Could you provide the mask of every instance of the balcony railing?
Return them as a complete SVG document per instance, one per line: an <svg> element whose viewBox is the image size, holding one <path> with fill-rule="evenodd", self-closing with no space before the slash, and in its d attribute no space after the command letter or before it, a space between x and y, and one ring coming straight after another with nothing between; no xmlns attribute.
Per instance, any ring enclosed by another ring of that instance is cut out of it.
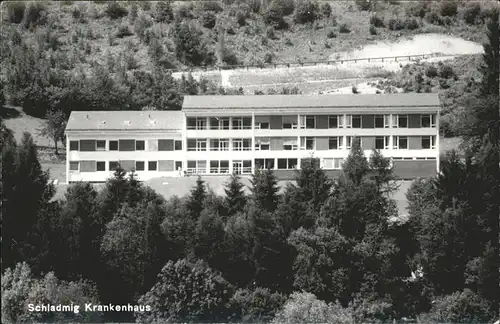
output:
<svg viewBox="0 0 500 324"><path fill-rule="evenodd" d="M187 168L186 170L186 174L191 175L197 175L206 174L206 168Z"/></svg>
<svg viewBox="0 0 500 324"><path fill-rule="evenodd" d="M210 174L229 174L229 167L217 167L215 168L210 168Z"/></svg>

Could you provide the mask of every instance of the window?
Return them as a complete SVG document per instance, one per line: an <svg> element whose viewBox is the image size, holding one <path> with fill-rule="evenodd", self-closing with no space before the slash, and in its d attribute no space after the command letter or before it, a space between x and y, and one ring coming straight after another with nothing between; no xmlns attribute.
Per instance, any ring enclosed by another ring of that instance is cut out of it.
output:
<svg viewBox="0 0 500 324"><path fill-rule="evenodd" d="M359 115L353 115L352 118L352 128L361 128L362 126L362 117Z"/></svg>
<svg viewBox="0 0 500 324"><path fill-rule="evenodd" d="M389 149L389 136L377 136L375 139L375 149L380 150L385 149Z"/></svg>
<svg viewBox="0 0 500 324"><path fill-rule="evenodd" d="M79 141L70 141L70 151L78 151L79 149Z"/></svg>
<svg viewBox="0 0 500 324"><path fill-rule="evenodd" d="M252 127L252 118L250 117L243 117L243 129L251 129Z"/></svg>
<svg viewBox="0 0 500 324"><path fill-rule="evenodd" d="M229 149L229 139L210 139L210 150L213 151L228 151Z"/></svg>
<svg viewBox="0 0 500 324"><path fill-rule="evenodd" d="M232 122L232 129L238 130L239 129L243 129L243 118L239 118L233 117Z"/></svg>
<svg viewBox="0 0 500 324"><path fill-rule="evenodd" d="M393 127L396 128L408 128L408 116L406 115L393 115Z"/></svg>
<svg viewBox="0 0 500 324"><path fill-rule="evenodd" d="M251 150L251 139L233 139L233 150L238 151L247 151Z"/></svg>
<svg viewBox="0 0 500 324"><path fill-rule="evenodd" d="M343 137L330 137L329 140L329 150L335 150L340 149L343 145Z"/></svg>
<svg viewBox="0 0 500 324"><path fill-rule="evenodd" d="M206 161L202 160L197 161L191 160L192 161L187 161L187 173L192 174L204 174L208 171L206 169L207 165Z"/></svg>
<svg viewBox="0 0 500 324"><path fill-rule="evenodd" d="M175 140L174 145L174 150L177 151L181 151L182 149L182 141L180 140Z"/></svg>
<svg viewBox="0 0 500 324"><path fill-rule="evenodd" d="M196 124L197 126L196 119L196 118L189 117L191 118L187 118L187 129L196 129Z"/></svg>
<svg viewBox="0 0 500 324"><path fill-rule="evenodd" d="M304 129L314 129L316 126L316 117L314 116L300 116L300 128Z"/></svg>
<svg viewBox="0 0 500 324"><path fill-rule="evenodd" d="M394 140L393 147L395 149L408 149L408 137L404 136L394 136Z"/></svg>
<svg viewBox="0 0 500 324"><path fill-rule="evenodd" d="M106 141L104 140L96 140L96 151L105 151L106 149Z"/></svg>
<svg viewBox="0 0 500 324"><path fill-rule="evenodd" d="M99 161L97 162L96 163L96 171L106 171L106 170L105 167L106 169L105 162L103 161Z"/></svg>
<svg viewBox="0 0 500 324"><path fill-rule="evenodd" d="M188 139L187 142L187 150L190 151L206 151L207 145L207 140L205 139Z"/></svg>
<svg viewBox="0 0 500 324"><path fill-rule="evenodd" d="M257 168L270 169L274 169L274 159L255 159L255 167Z"/></svg>
<svg viewBox="0 0 500 324"><path fill-rule="evenodd" d="M277 169L293 169L297 168L298 159L278 159Z"/></svg>
<svg viewBox="0 0 500 324"><path fill-rule="evenodd" d="M270 140L268 139L255 139L255 150L270 150Z"/></svg>
<svg viewBox="0 0 500 324"><path fill-rule="evenodd" d="M375 121L375 128L384 128L388 127L389 123L389 115L375 115L374 119Z"/></svg>
<svg viewBox="0 0 500 324"><path fill-rule="evenodd" d="M108 166L109 164L109 171L114 171L118 168L119 164L117 161L109 161Z"/></svg>
<svg viewBox="0 0 500 324"><path fill-rule="evenodd" d="M77 172L79 171L79 162L77 161L70 161L70 171Z"/></svg>
<svg viewBox="0 0 500 324"><path fill-rule="evenodd" d="M436 127L435 115L433 114L424 114L426 115L421 115L421 127L424 128L432 128Z"/></svg>
<svg viewBox="0 0 500 324"><path fill-rule="evenodd" d="M219 130L228 130L230 125L229 118L210 117L210 129Z"/></svg>
<svg viewBox="0 0 500 324"><path fill-rule="evenodd" d="M339 126L339 117L341 117L336 115L334 116L328 116L328 122L329 128L338 128L342 126Z"/></svg>
<svg viewBox="0 0 500 324"><path fill-rule="evenodd" d="M301 150L314 150L315 148L315 139L312 137L301 137Z"/></svg>
<svg viewBox="0 0 500 324"><path fill-rule="evenodd" d="M295 138L293 139L289 139L284 141L283 144L283 150L298 150L298 148L297 139Z"/></svg>
<svg viewBox="0 0 500 324"><path fill-rule="evenodd" d="M343 158L324 158L323 161L323 168L326 169L341 169L342 167L343 162Z"/></svg>
<svg viewBox="0 0 500 324"><path fill-rule="evenodd" d="M210 161L210 173L213 174L225 174L229 173L229 162L228 160L224 160L220 161L216 160L214 161Z"/></svg>
<svg viewBox="0 0 500 324"><path fill-rule="evenodd" d="M116 140L112 140L110 141L109 142L109 150L112 151L118 151L118 141Z"/></svg>
<svg viewBox="0 0 500 324"><path fill-rule="evenodd" d="M257 124L256 122L255 128L258 129L269 129L270 127L270 126L269 122L258 122Z"/></svg>
<svg viewBox="0 0 500 324"><path fill-rule="evenodd" d="M148 170L151 171L157 171L157 161L149 161L148 164Z"/></svg>
<svg viewBox="0 0 500 324"><path fill-rule="evenodd" d="M187 118L187 129L190 129L203 130L207 129L207 121L205 117L189 117L191 118Z"/></svg>
<svg viewBox="0 0 500 324"><path fill-rule="evenodd" d="M135 161L135 170L138 171L144 171L145 169L145 162L143 161Z"/></svg>
<svg viewBox="0 0 500 324"><path fill-rule="evenodd" d="M435 137L433 136L423 136L421 139L421 143L422 149L435 149Z"/></svg>
<svg viewBox="0 0 500 324"><path fill-rule="evenodd" d="M351 149L352 146L354 142L354 138L358 144L359 143L360 146L362 146L362 142L360 137L346 136L346 149Z"/></svg>
<svg viewBox="0 0 500 324"><path fill-rule="evenodd" d="M182 161L175 161L175 170L177 171L182 169Z"/></svg>
<svg viewBox="0 0 500 324"><path fill-rule="evenodd" d="M145 149L145 141L143 140L136 140L135 143L135 147L136 151L144 151Z"/></svg>

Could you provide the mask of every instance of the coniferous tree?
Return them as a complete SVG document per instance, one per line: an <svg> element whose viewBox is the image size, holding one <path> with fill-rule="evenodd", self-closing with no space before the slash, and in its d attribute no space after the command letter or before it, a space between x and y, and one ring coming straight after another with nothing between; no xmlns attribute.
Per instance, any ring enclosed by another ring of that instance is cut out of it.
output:
<svg viewBox="0 0 500 324"><path fill-rule="evenodd" d="M252 186L251 188L252 198L255 203L261 208L265 209L269 212L274 212L277 206L279 201L279 197L278 192L279 192L278 181L274 174L272 170L262 170L257 168L252 175L250 182Z"/></svg>
<svg viewBox="0 0 500 324"><path fill-rule="evenodd" d="M358 139L354 138L353 137L351 150L346 160L343 165L343 170L348 179L352 181L357 185L359 185L364 177L368 174L369 170L369 164L366 158L363 150Z"/></svg>
<svg viewBox="0 0 500 324"><path fill-rule="evenodd" d="M191 190L189 198L187 203L187 207L191 215L192 219L196 221L199 217L201 212L203 209L203 203L207 195L207 193L205 185L205 181L201 180L203 179L199 175L196 181L196 186Z"/></svg>
<svg viewBox="0 0 500 324"><path fill-rule="evenodd" d="M301 163L301 169L297 172L296 179L297 184L298 198L312 206L314 211L319 212L322 204L328 197L333 184L319 164L319 159L310 158L312 159L303 159Z"/></svg>
<svg viewBox="0 0 500 324"><path fill-rule="evenodd" d="M226 185L224 190L226 195L225 202L228 212L228 216L232 216L238 212L242 211L246 203L246 196L244 192L244 186L241 182L241 178L236 174L232 174L229 181Z"/></svg>
<svg viewBox="0 0 500 324"><path fill-rule="evenodd" d="M375 182L378 188L385 193L391 193L395 192L398 188L393 170L393 167L391 167L391 162L390 158L386 158L381 154L380 150L373 150L373 151L369 159L369 167L372 173L371 177Z"/></svg>

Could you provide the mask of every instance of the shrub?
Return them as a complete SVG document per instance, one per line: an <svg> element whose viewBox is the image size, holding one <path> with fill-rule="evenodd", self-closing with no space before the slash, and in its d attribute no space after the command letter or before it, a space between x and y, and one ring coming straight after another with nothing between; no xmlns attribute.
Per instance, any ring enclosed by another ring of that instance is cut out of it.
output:
<svg viewBox="0 0 500 324"><path fill-rule="evenodd" d="M175 13L178 18L183 19L190 19L194 18L193 10L192 5L186 4L180 4L177 8L176 13Z"/></svg>
<svg viewBox="0 0 500 324"><path fill-rule="evenodd" d="M143 11L147 11L151 10L151 3L148 1L141 1L139 2L141 7L141 8Z"/></svg>
<svg viewBox="0 0 500 324"><path fill-rule="evenodd" d="M132 23L135 22L135 21L138 16L138 7L137 3L132 3L130 9L129 14L129 18Z"/></svg>
<svg viewBox="0 0 500 324"><path fill-rule="evenodd" d="M340 25L339 30L340 33L350 33L351 31L349 27L346 23L344 23Z"/></svg>
<svg viewBox="0 0 500 324"><path fill-rule="evenodd" d="M7 5L7 14L8 18L11 23L15 23L17 24L22 22L24 15L26 7L24 3L22 2L8 2Z"/></svg>
<svg viewBox="0 0 500 324"><path fill-rule="evenodd" d="M301 24L312 22L319 18L319 6L315 1L311 0L304 0L297 3L295 10L294 19L295 22Z"/></svg>
<svg viewBox="0 0 500 324"><path fill-rule="evenodd" d="M463 13L463 17L466 23L471 24L471 25L476 23L477 18L480 16L481 12L481 8L479 3L477 2L468 2L466 6Z"/></svg>
<svg viewBox="0 0 500 324"><path fill-rule="evenodd" d="M349 309L344 308L338 304L327 304L323 301L317 299L313 294L307 293L299 293L295 292L290 297L283 307L276 315L272 323L329 323L344 324L353 323L353 316Z"/></svg>
<svg viewBox="0 0 500 324"><path fill-rule="evenodd" d="M370 25L369 30L370 34L373 35L377 35L377 30L375 26L374 25Z"/></svg>
<svg viewBox="0 0 500 324"><path fill-rule="evenodd" d="M202 9L205 11L211 11L217 13L221 12L224 10L218 1L203 1L202 4Z"/></svg>
<svg viewBox="0 0 500 324"><path fill-rule="evenodd" d="M336 38L337 35L336 35L335 31L331 29L331 30L328 31L327 36L329 38Z"/></svg>
<svg viewBox="0 0 500 324"><path fill-rule="evenodd" d="M295 4L294 0L273 0L274 3L275 1L276 6L280 7L283 12L284 16L286 16L290 15L294 12L295 8Z"/></svg>
<svg viewBox="0 0 500 324"><path fill-rule="evenodd" d="M238 310L237 317L245 322L268 322L272 319L274 315L282 306L286 300L285 296L278 293L272 293L266 288L257 287L253 290L245 289L240 289L236 291L231 300L232 308ZM275 89L270 89L267 94L272 90L276 93Z"/></svg>
<svg viewBox="0 0 500 324"><path fill-rule="evenodd" d="M83 15L81 10L79 10L81 9L76 7L74 8L73 8L72 12L72 16L73 18L78 20L78 19L82 18Z"/></svg>
<svg viewBox="0 0 500 324"><path fill-rule="evenodd" d="M442 1L440 5L440 14L443 16L448 17L452 17L457 15L458 9L458 5L456 1L452 1L448 0L450 1Z"/></svg>
<svg viewBox="0 0 500 324"><path fill-rule="evenodd" d="M248 3L249 6L252 12L258 14L259 12L260 14L262 9L261 4L261 0L249 0Z"/></svg>
<svg viewBox="0 0 500 324"><path fill-rule="evenodd" d="M126 16L128 13L127 9L122 6L117 2L113 1L114 2L109 2L105 11L106 15L110 17L112 19L117 19Z"/></svg>
<svg viewBox="0 0 500 324"><path fill-rule="evenodd" d="M352 93L354 94L358 94L359 92L356 86L352 86Z"/></svg>
<svg viewBox="0 0 500 324"><path fill-rule="evenodd" d="M269 52L264 55L264 63L268 64L272 63L273 59L273 54Z"/></svg>
<svg viewBox="0 0 500 324"><path fill-rule="evenodd" d="M173 20L173 10L170 1L159 1L156 3L156 7L155 20L158 22L167 22L167 23Z"/></svg>
<svg viewBox="0 0 500 324"><path fill-rule="evenodd" d="M365 301L359 302L355 300L353 303L354 312L354 316L357 322L384 323L388 323L392 318L393 308L392 304L388 303L384 301Z"/></svg>
<svg viewBox="0 0 500 324"><path fill-rule="evenodd" d="M380 17L376 15L374 15L370 17L370 24L374 26L375 27L385 27L385 25L384 20Z"/></svg>
<svg viewBox="0 0 500 324"><path fill-rule="evenodd" d="M145 15L141 13L135 23L134 28L135 34L143 41L145 41L146 36L146 32L147 30L153 23L151 19Z"/></svg>
<svg viewBox="0 0 500 324"><path fill-rule="evenodd" d="M268 27L266 30L266 37L270 39L274 39L275 37L275 33L273 28L272 27Z"/></svg>
<svg viewBox="0 0 500 324"><path fill-rule="evenodd" d="M283 9L279 4L278 2L274 1L273 1L269 7L263 15L265 23L274 27L278 29L282 29L286 27L286 23L284 20L284 13Z"/></svg>
<svg viewBox="0 0 500 324"><path fill-rule="evenodd" d="M430 66L426 69L425 74L426 76L430 78L433 78L438 76L438 70L437 68L433 66Z"/></svg>
<svg viewBox="0 0 500 324"><path fill-rule="evenodd" d="M394 31L401 30L405 28L405 24L398 18L390 18L388 22L388 27L389 29Z"/></svg>
<svg viewBox="0 0 500 324"><path fill-rule="evenodd" d="M40 26L45 24L46 20L46 9L45 5L39 2L31 2L24 12L24 16L23 23L25 28L34 27Z"/></svg>
<svg viewBox="0 0 500 324"><path fill-rule="evenodd" d="M132 36L133 34L130 30L128 25L120 25L116 34L116 37L121 38L129 36Z"/></svg>
<svg viewBox="0 0 500 324"><path fill-rule="evenodd" d="M238 11L236 14L236 19L239 26L244 26L246 23L246 16L242 11Z"/></svg>
<svg viewBox="0 0 500 324"><path fill-rule="evenodd" d="M406 15L409 16L424 18L426 14L430 11L429 3L425 1L411 1L406 9Z"/></svg>
<svg viewBox="0 0 500 324"><path fill-rule="evenodd" d="M322 16L328 18L330 17L332 13L332 9L329 3L323 3L321 7L321 12Z"/></svg>
<svg viewBox="0 0 500 324"><path fill-rule="evenodd" d="M442 25L444 24L444 20L443 19L437 12L433 11L426 13L425 19L430 23L436 25Z"/></svg>
<svg viewBox="0 0 500 324"><path fill-rule="evenodd" d="M293 43L290 38L286 38L285 41L285 45L289 46L293 46Z"/></svg>
<svg viewBox="0 0 500 324"><path fill-rule="evenodd" d="M211 29L215 27L216 22L217 18L215 13L212 11L207 11L203 12L200 18L201 19L201 23L203 27Z"/></svg>
<svg viewBox="0 0 500 324"><path fill-rule="evenodd" d="M410 30L414 30L419 28L420 26L418 20L414 18L407 18L404 23L406 29Z"/></svg>
<svg viewBox="0 0 500 324"><path fill-rule="evenodd" d="M469 289L465 289L461 292L456 292L451 295L438 298L435 302L430 312L425 316L432 321L439 322L466 323L472 323L491 322L493 319L493 313L487 302ZM424 320L424 322L428 322L430 320Z"/></svg>
<svg viewBox="0 0 500 324"><path fill-rule="evenodd" d="M359 10L364 11L366 11L370 10L371 5L369 0L356 0L356 4Z"/></svg>
<svg viewBox="0 0 500 324"><path fill-rule="evenodd" d="M446 79L453 78L451 77L455 76L455 73L453 69L450 65L444 64L440 66L439 71L439 77Z"/></svg>

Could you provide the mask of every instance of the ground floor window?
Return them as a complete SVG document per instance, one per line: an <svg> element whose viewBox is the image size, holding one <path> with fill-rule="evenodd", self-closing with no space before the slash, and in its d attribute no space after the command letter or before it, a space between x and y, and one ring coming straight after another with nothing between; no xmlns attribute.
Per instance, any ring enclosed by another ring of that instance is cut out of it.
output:
<svg viewBox="0 0 500 324"><path fill-rule="evenodd" d="M118 168L119 164L117 161L109 161L108 163L109 167L109 171L113 172Z"/></svg>
<svg viewBox="0 0 500 324"><path fill-rule="evenodd" d="M251 160L241 160L239 161L233 161L233 172L237 174L251 174L252 171Z"/></svg>
<svg viewBox="0 0 500 324"><path fill-rule="evenodd" d="M291 158L289 159L278 159L277 168L280 169L293 169L297 168L298 160L299 159L295 159Z"/></svg>
<svg viewBox="0 0 500 324"><path fill-rule="evenodd" d="M96 171L106 171L106 163L103 161L100 161L96 162Z"/></svg>
<svg viewBox="0 0 500 324"><path fill-rule="evenodd" d="M257 168L270 169L274 169L274 159L255 159L255 167Z"/></svg>
<svg viewBox="0 0 500 324"><path fill-rule="evenodd" d="M175 170L178 171L182 170L182 161L175 161Z"/></svg>
<svg viewBox="0 0 500 324"><path fill-rule="evenodd" d="M135 161L135 170L138 171L144 171L145 169L145 162L143 161Z"/></svg>
<svg viewBox="0 0 500 324"><path fill-rule="evenodd" d="M148 171L157 171L157 161L149 161L148 164Z"/></svg>
<svg viewBox="0 0 500 324"><path fill-rule="evenodd" d="M227 160L223 160L221 161L217 160L214 160L210 161L210 174L222 174L229 173L229 161Z"/></svg>
<svg viewBox="0 0 500 324"><path fill-rule="evenodd" d="M187 168L186 172L189 174L206 174L206 172L207 162L203 160L193 161L195 160L189 160L191 161L187 161Z"/></svg>
<svg viewBox="0 0 500 324"><path fill-rule="evenodd" d="M341 169L343 164L344 160L343 158L327 158L323 159L323 168L326 169Z"/></svg>

